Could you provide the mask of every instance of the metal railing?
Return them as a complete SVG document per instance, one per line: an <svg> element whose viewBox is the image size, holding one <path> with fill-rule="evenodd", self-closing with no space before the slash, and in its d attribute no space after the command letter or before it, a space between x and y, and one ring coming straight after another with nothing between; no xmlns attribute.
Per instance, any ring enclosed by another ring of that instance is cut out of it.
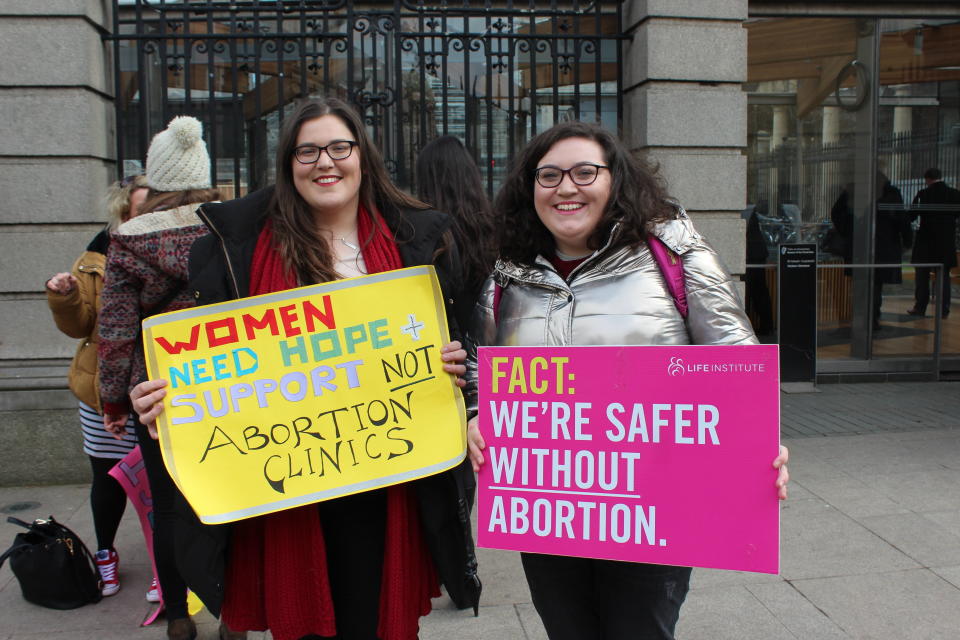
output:
<svg viewBox="0 0 960 640"><path fill-rule="evenodd" d="M437 135L457 135L476 156L491 194L498 185L513 153L535 134L564 119L594 120L619 133L622 120L622 19L620 2L497 2L397 0L391 2L210 0L195 2L155 0L115 1L113 30L103 38L114 45L117 134L117 153L122 173L137 173L152 135L176 115L189 114L202 120L212 159L212 180L235 196L273 181L272 162L279 126L295 99L313 95L335 96L351 102L361 112L395 179L406 188L416 183L413 171L418 150Z"/></svg>

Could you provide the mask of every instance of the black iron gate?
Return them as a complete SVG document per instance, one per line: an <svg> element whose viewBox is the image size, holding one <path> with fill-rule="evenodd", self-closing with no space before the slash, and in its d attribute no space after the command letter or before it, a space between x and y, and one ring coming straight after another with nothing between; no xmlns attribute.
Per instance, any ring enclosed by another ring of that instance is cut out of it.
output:
<svg viewBox="0 0 960 640"><path fill-rule="evenodd" d="M448 134L460 137L476 157L491 192L498 184L512 153L534 134L563 119L591 120L618 132L622 121L621 88L621 11L619 2L423 2L401 1L357 4L340 0L267 1L261 0L170 2L162 0L115 0L113 33L105 38L114 43L118 162L121 174L140 173L150 138L175 115L190 114L204 122L215 183L231 197L273 181L272 159L280 122L298 98L316 95L337 96L354 104L362 114L399 184L412 188L416 153L432 137Z"/></svg>

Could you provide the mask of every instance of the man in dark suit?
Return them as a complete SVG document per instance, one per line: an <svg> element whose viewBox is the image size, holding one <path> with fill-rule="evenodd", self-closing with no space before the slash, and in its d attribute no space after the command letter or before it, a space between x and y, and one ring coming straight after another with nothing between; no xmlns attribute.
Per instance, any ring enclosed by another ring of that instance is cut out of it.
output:
<svg viewBox="0 0 960 640"><path fill-rule="evenodd" d="M943 265L943 279L938 284L941 288L940 300L942 317L949 316L951 291L950 268L957 266L956 245L956 224L960 209L960 191L949 187L943 182L940 170L932 168L925 171L924 176L927 187L919 191L913 201L911 212L913 219L920 218L920 225L917 233L911 260L915 263L939 263ZM924 316L930 296L930 275L935 269L928 267L916 267L915 306L907 312L915 316Z"/></svg>

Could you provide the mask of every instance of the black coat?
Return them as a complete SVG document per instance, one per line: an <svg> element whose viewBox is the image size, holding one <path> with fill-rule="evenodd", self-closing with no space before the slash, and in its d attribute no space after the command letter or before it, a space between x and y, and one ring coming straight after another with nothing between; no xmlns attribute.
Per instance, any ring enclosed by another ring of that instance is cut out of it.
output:
<svg viewBox="0 0 960 640"><path fill-rule="evenodd" d="M956 245L956 224L960 209L960 191L949 187L940 180L919 191L913 201L911 213L914 220L919 216L920 225L916 235L911 261L918 263L941 263L948 269L957 266Z"/></svg>
<svg viewBox="0 0 960 640"><path fill-rule="evenodd" d="M874 263L898 264L902 262L902 254L905 248L909 246L911 233L909 217L903 207L903 200L900 190L891 184L884 176L877 180L877 203L874 234ZM831 210L831 218L835 229L841 235L844 262L848 264L853 263L854 216L850 202L853 186L849 185L841 193ZM901 267L885 267L874 269L875 277L878 282L895 284L902 282Z"/></svg>
<svg viewBox="0 0 960 640"><path fill-rule="evenodd" d="M440 578L453 602L460 608L472 607L477 610L481 589L469 517L476 483L468 458L449 471L413 481L425 537ZM249 296L251 262L258 235L266 220L265 214L273 189L266 188L234 201L204 205L198 213L213 233L196 242L191 249L189 267L190 281L198 306ZM203 525L186 502L179 504L176 534L177 565L186 582L215 616L222 606L224 576L230 525ZM449 320L457 316L459 274L456 247L447 245L449 250L438 253L450 224L449 218L438 211L381 212L396 238L404 266L434 264L443 290ZM451 322L451 335L460 337L455 322Z"/></svg>

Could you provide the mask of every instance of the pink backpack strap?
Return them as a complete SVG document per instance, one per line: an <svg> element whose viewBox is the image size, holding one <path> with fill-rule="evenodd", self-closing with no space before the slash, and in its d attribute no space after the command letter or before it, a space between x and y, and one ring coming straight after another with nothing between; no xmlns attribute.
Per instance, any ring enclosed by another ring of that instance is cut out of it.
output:
<svg viewBox="0 0 960 640"><path fill-rule="evenodd" d="M648 234L647 242L651 252L662 274L677 309L684 319L688 314L688 306L685 289L685 278L683 268L682 259L672 251L658 238L652 234Z"/></svg>

